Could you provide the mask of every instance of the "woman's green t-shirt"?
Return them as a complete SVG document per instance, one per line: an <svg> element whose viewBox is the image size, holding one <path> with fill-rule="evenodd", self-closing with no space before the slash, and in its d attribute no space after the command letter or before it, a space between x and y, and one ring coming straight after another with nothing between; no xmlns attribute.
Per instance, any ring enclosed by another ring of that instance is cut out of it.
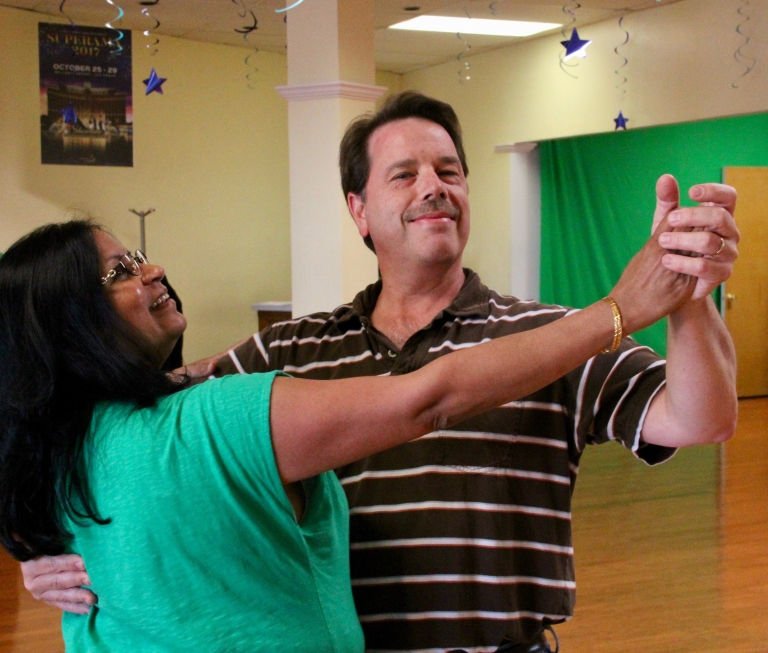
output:
<svg viewBox="0 0 768 653"><path fill-rule="evenodd" d="M86 466L91 493L100 516L112 520L108 525L68 523L75 537L72 551L82 555L99 602L86 616L64 614L63 633L68 652L245 652L281 650L346 653L361 652L364 645L351 594L348 555L348 516L346 498L333 472L306 481L307 507L299 525L278 474L271 442L269 412L273 373L235 376L212 380L160 400L155 407L141 409L118 403L97 405L87 439Z"/></svg>

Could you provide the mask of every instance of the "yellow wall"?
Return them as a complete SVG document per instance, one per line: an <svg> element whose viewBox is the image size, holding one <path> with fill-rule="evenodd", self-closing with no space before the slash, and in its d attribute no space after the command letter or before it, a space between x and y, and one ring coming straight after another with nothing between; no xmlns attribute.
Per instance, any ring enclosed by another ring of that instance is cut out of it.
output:
<svg viewBox="0 0 768 653"><path fill-rule="evenodd" d="M579 36L594 40L575 72L579 78L574 80L559 69L560 33L470 57L471 81L459 84L456 61L404 75L403 88L413 88L453 104L463 125L470 172L469 180L472 209L472 234L465 255L466 264L476 269L489 286L507 293L510 279L509 172L508 155L495 153L494 145L610 131L620 108L629 119L629 129L768 110L768 41L765 37L768 9L752 2L749 28L754 37L749 49L759 63L736 90L730 85L742 71L732 57L741 40L735 32L737 3L714 0L685 0L627 16L623 22L631 37L626 49L627 96L623 104L615 87L618 79L614 72L621 61L612 50L625 39L615 20L585 27Z"/></svg>
<svg viewBox="0 0 768 653"><path fill-rule="evenodd" d="M258 54L258 89L250 92L245 82L244 49L163 37L156 57L146 55L140 33L134 33L134 168L112 168L41 165L39 144L37 22L52 20L33 13L0 7L0 60L14 64L0 66L0 251L35 226L65 217L66 208L78 207L92 212L132 248L138 246L138 221L127 208L157 208L147 219L149 258L163 262L183 301L190 323L184 351L188 360L214 352L256 330L256 319L249 307L253 302L290 298L290 275L287 104L273 89L287 81L285 56L264 52ZM508 156L493 152L497 144L611 130L619 107L630 118L629 128L768 110L768 86L764 70L768 46L759 36L765 32L766 8L752 6L753 51L759 65L737 90L730 87L740 70L731 57L738 44L735 8L719 0L687 0L628 16L624 22L630 33L627 98L620 106L614 71L619 61L612 50L624 37L613 21L583 28L582 37L595 40L577 69L578 81L566 76L557 66L560 34L470 57L472 81L459 85L455 62L404 75L377 72L376 83L395 91L411 87L453 103L463 124L469 161L473 227L465 259L489 285L503 292L509 289L510 253ZM145 96L142 81L154 65L167 81L164 95Z"/></svg>
<svg viewBox="0 0 768 653"><path fill-rule="evenodd" d="M399 74L386 71L382 71L376 70L376 85L388 88L386 93L381 97L377 103L377 109L384 101L389 95L397 93L403 90L403 76Z"/></svg>
<svg viewBox="0 0 768 653"><path fill-rule="evenodd" d="M161 262L182 299L190 324L185 341L185 359L192 360L221 349L256 330L256 317L250 307L253 302L291 298L287 120L286 103L273 88L286 82L286 59L281 55L261 51L255 59L259 69L255 92L247 88L244 60L248 50L162 37L156 57L147 55L140 32L133 33L134 167L130 168L40 165L37 22L55 22L38 14L0 7L0 119L0 251L37 225L66 218L66 210L75 207L88 211L111 229L131 250L139 245L138 219L128 209L157 209L147 220L147 249L150 260ZM143 83L153 66L166 79L164 94L145 96Z"/></svg>

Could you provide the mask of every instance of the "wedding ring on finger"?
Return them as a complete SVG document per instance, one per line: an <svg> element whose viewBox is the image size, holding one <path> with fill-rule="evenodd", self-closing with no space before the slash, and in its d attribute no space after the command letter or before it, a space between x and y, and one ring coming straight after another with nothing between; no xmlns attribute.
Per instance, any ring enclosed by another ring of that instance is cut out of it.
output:
<svg viewBox="0 0 768 653"><path fill-rule="evenodd" d="M725 241L723 237L720 237L721 243L719 249L711 256L716 257L723 251L723 250L725 246Z"/></svg>

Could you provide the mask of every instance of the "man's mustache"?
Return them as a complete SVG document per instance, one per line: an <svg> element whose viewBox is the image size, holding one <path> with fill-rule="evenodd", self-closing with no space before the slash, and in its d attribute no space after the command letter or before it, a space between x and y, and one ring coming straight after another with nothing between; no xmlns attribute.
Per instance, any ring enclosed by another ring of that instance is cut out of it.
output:
<svg viewBox="0 0 768 653"><path fill-rule="evenodd" d="M460 214L460 210L445 199L441 198L436 198L425 201L417 207L406 211L403 217L404 222L411 222L417 219L424 214L435 212L442 212L447 214L451 220L456 221Z"/></svg>

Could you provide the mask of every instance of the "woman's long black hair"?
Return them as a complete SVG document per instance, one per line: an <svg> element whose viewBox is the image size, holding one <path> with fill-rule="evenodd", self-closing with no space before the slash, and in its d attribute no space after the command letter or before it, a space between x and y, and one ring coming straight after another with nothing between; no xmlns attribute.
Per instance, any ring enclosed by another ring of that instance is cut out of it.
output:
<svg viewBox="0 0 768 653"><path fill-rule="evenodd" d="M106 523L91 500L82 464L84 441L96 402L106 400L131 402L138 406L148 406L186 384L184 379L171 379L151 365L140 349L140 336L113 310L100 283L99 253L94 236L95 225L85 220L43 226L13 244L0 259L0 543L18 560L62 553L71 537L63 524L64 515Z"/></svg>

